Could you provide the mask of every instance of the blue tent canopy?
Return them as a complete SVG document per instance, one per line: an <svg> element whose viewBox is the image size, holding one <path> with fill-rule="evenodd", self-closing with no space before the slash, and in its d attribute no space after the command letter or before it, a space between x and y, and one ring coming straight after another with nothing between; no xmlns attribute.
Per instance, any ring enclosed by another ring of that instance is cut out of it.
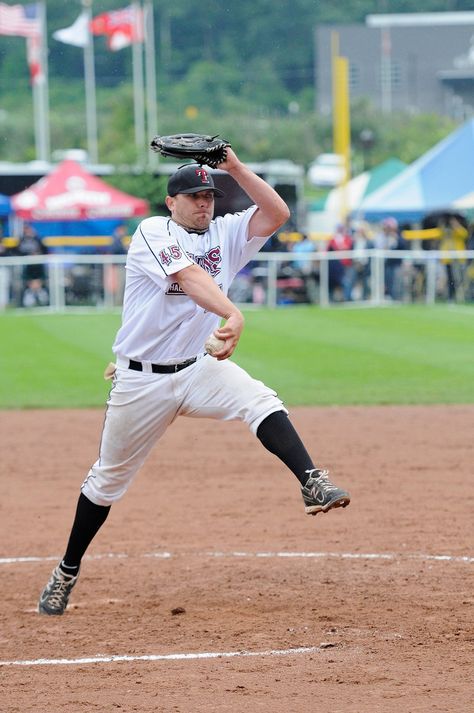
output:
<svg viewBox="0 0 474 713"><path fill-rule="evenodd" d="M6 196L2 194L0 194L0 217L4 217L10 214L11 210L10 199Z"/></svg>
<svg viewBox="0 0 474 713"><path fill-rule="evenodd" d="M471 119L431 149L385 185L365 198L358 211L368 220L380 220L391 215L401 221L417 221L427 214L435 211L452 209L459 200L474 192L474 119Z"/></svg>

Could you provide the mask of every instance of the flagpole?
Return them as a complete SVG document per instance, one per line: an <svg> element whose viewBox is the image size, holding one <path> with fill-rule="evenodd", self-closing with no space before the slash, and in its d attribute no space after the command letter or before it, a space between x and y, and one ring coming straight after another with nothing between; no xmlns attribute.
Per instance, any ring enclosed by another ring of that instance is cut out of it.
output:
<svg viewBox="0 0 474 713"><path fill-rule="evenodd" d="M41 66L40 75L36 81L33 81L33 95L35 119L35 132L36 150L37 160L49 161L50 155L49 103L48 72L47 46L46 29L46 5L44 0L38 3L40 23L41 51Z"/></svg>
<svg viewBox="0 0 474 713"><path fill-rule="evenodd" d="M158 132L157 101L156 84L155 47L154 20L152 0L146 0L144 7L145 49L146 80L147 104L147 121L148 139L151 140ZM150 168L156 168L158 161L158 153L150 151L148 153L148 163Z"/></svg>
<svg viewBox="0 0 474 713"><path fill-rule="evenodd" d="M94 164L98 164L98 144L97 121L96 94L95 67L93 37L89 25L92 18L92 0L82 0L82 5L87 15L88 20L87 27L87 42L83 49L84 59L85 99L86 107L86 123L87 141L89 161Z"/></svg>
<svg viewBox="0 0 474 713"><path fill-rule="evenodd" d="M39 87L37 82L33 80L32 81L33 116L35 144L35 154L37 160L42 160L43 149L42 145L41 134L39 96ZM27 44L30 39L26 39Z"/></svg>
<svg viewBox="0 0 474 713"><path fill-rule="evenodd" d="M137 2L133 2L135 28L134 29L135 38L132 44L133 85L134 97L134 111L135 139L137 160L138 166L143 166L144 162L145 134L144 90L143 83L143 42L136 39L141 37L141 31L139 31L140 14L140 4Z"/></svg>

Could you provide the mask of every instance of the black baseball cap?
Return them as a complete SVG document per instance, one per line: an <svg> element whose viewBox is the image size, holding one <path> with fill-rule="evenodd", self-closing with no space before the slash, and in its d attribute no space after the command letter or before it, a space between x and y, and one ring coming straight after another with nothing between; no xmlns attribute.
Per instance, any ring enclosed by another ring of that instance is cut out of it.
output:
<svg viewBox="0 0 474 713"><path fill-rule="evenodd" d="M221 190L215 187L212 176L207 169L197 164L188 164L179 168L170 178L168 182L168 195L173 197L180 193L187 194L191 194L203 191L210 190L214 192L216 196L222 197L226 194Z"/></svg>

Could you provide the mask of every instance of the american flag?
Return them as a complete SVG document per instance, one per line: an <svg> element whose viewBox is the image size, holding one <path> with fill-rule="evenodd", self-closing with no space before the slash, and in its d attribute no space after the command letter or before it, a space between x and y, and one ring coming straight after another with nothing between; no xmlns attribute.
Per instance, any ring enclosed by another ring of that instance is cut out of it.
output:
<svg viewBox="0 0 474 713"><path fill-rule="evenodd" d="M0 3L0 35L9 35L27 37L34 37L41 34L41 22L38 2L26 5L8 5L4 3Z"/></svg>

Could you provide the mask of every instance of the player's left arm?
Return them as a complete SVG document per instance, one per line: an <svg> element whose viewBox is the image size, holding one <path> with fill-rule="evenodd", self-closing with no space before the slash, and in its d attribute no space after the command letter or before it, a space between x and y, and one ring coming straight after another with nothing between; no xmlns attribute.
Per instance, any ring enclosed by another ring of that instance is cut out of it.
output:
<svg viewBox="0 0 474 713"><path fill-rule="evenodd" d="M257 208L249 222L248 229L248 239L257 236L262 237L271 235L287 221L290 216L290 212L288 206L273 188L244 164L240 160L232 149L228 147L226 160L218 166L229 173L255 204Z"/></svg>

